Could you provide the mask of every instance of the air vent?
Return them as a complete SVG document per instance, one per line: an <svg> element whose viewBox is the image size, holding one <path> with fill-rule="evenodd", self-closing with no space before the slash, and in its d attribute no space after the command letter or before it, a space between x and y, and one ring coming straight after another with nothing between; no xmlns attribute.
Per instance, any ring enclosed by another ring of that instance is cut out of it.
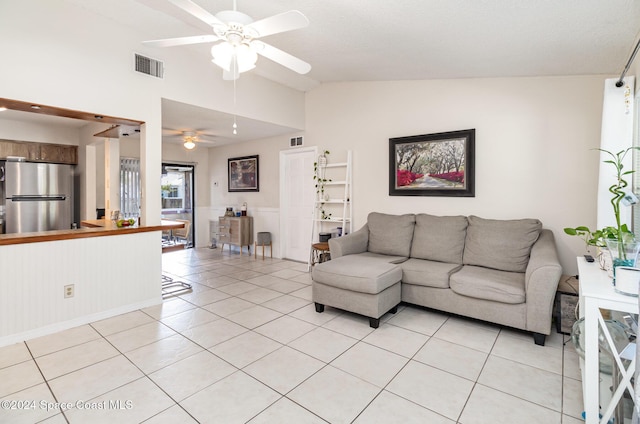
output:
<svg viewBox="0 0 640 424"><path fill-rule="evenodd" d="M294 137L290 138L290 147L299 147L303 145L303 137L301 136L297 137Z"/></svg>
<svg viewBox="0 0 640 424"><path fill-rule="evenodd" d="M136 53L135 56L135 71L152 76L159 78L163 78L164 66L161 61L143 56Z"/></svg>

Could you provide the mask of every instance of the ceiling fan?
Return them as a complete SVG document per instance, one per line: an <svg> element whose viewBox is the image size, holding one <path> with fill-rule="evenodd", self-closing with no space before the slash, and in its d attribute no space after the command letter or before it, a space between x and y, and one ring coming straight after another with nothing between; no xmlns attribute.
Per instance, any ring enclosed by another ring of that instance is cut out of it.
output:
<svg viewBox="0 0 640 424"><path fill-rule="evenodd" d="M219 11L215 16L190 0L167 0L174 5L210 26L213 34L145 41L144 44L159 47L165 47L204 43L217 43L211 48L212 62L223 69L223 80L236 80L240 73L253 69L257 60L257 55L263 56L300 74L307 74L312 67L302 60L258 39L267 36L306 27L309 23L308 19L299 11L293 10L255 21L249 16L236 10L236 1L234 0L234 10Z"/></svg>
<svg viewBox="0 0 640 424"><path fill-rule="evenodd" d="M166 136L173 137L180 137L183 143L183 145L187 150L191 150L195 148L198 142L205 141L209 144L215 143L214 136L209 134L206 134L200 131L184 131L165 129L164 131Z"/></svg>

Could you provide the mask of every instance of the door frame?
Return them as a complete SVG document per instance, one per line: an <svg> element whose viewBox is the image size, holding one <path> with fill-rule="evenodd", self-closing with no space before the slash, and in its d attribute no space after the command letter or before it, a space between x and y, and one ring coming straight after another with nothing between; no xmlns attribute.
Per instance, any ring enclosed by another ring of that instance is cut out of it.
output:
<svg viewBox="0 0 640 424"><path fill-rule="evenodd" d="M191 234L191 248L196 248L196 195L195 197L196 189L196 163L191 162L169 161L161 161L161 171L165 166L172 167L188 167L192 168L191 183L191 224L190 228Z"/></svg>
<svg viewBox="0 0 640 424"><path fill-rule="evenodd" d="M286 192L285 165L285 161L288 155L304 153L313 153L314 157L317 157L318 153L318 149L317 145L312 147L302 147L285 150L280 151L279 157L280 165L279 163L280 187L280 228L279 233L281 257L284 259L287 251L287 240L284 234L286 226L286 219L285 202ZM312 228L309 228L309 234L311 234Z"/></svg>

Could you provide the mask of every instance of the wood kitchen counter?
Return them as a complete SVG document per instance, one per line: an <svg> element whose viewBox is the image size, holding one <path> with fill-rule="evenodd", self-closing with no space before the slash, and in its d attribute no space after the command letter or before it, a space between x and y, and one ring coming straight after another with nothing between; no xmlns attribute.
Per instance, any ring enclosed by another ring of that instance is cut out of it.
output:
<svg viewBox="0 0 640 424"><path fill-rule="evenodd" d="M53 241L95 237L108 236L170 230L184 227L184 223L167 220L162 220L160 225L150 226L118 227L110 220L90 220L82 221L80 229L59 230L13 234L0 234L0 246Z"/></svg>

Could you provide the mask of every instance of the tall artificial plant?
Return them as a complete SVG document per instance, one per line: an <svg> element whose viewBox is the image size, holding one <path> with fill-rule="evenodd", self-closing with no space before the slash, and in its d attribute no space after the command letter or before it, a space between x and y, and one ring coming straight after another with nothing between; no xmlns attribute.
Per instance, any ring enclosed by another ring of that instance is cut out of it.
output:
<svg viewBox="0 0 640 424"><path fill-rule="evenodd" d="M640 147L630 147L615 153L602 149L593 149L608 154L611 158L602 162L610 164L615 168L616 174L616 181L607 189L612 195L610 202L613 208L616 227L609 226L592 232L587 226L580 226L573 228L564 228L564 232L569 235L582 237L587 245L602 247L606 247L606 239L612 239L617 240L623 245L626 239L633 236L627 225L621 223L620 212L620 204L627 194L625 189L629 186L628 182L623 178L634 173L634 170L630 170L624 171L623 161L628 153L633 150L639 150Z"/></svg>

